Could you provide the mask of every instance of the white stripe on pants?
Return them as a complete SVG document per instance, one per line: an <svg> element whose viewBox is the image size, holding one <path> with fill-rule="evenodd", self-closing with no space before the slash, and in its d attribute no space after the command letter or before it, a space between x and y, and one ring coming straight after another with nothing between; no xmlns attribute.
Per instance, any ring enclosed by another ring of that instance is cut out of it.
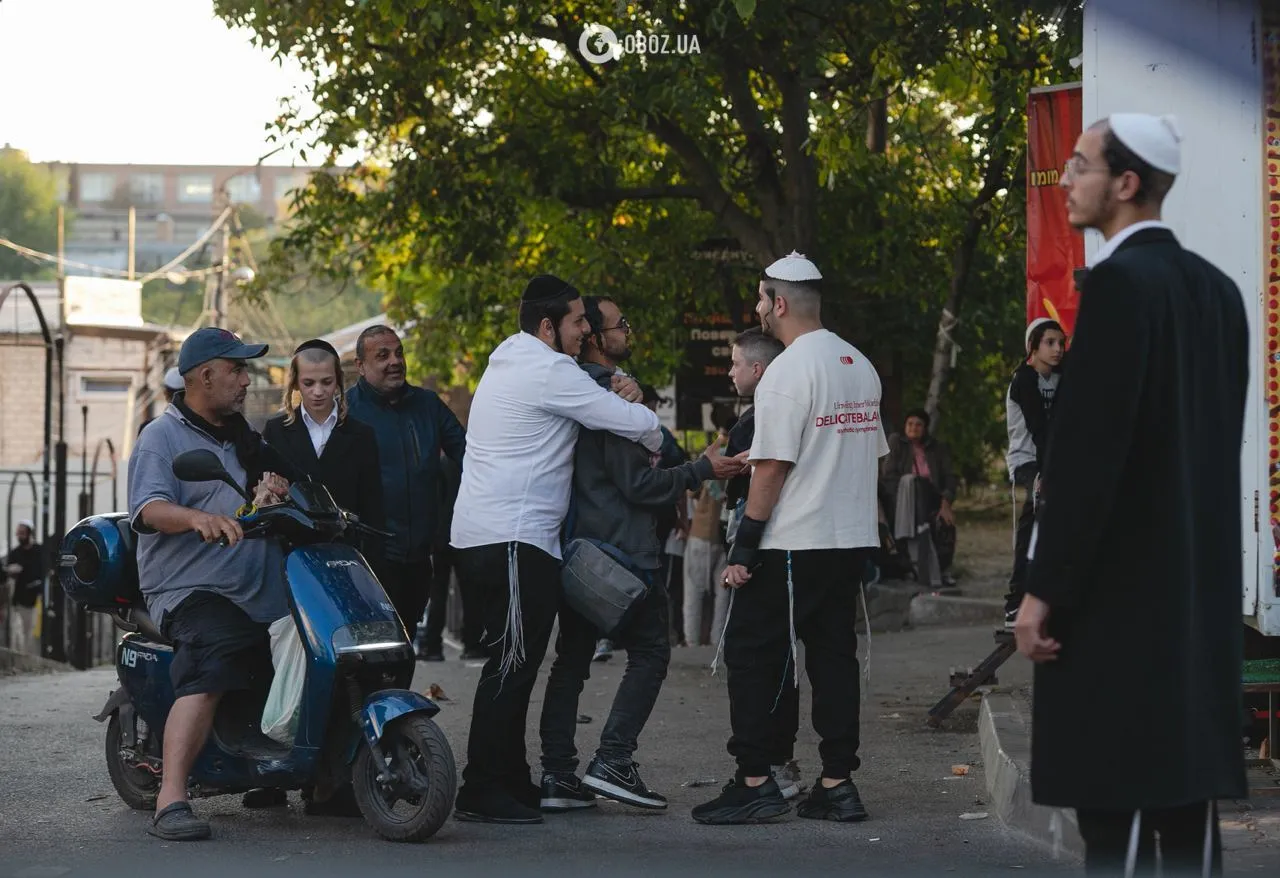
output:
<svg viewBox="0 0 1280 878"><path fill-rule="evenodd" d="M686 543L683 568L684 597L683 606L684 637L688 646L703 645L702 635L703 601L708 593L714 594L715 598L711 643L718 643L723 632L730 594L728 589L720 587L720 580L725 567L726 559L724 547L718 540L712 541L690 536Z"/></svg>

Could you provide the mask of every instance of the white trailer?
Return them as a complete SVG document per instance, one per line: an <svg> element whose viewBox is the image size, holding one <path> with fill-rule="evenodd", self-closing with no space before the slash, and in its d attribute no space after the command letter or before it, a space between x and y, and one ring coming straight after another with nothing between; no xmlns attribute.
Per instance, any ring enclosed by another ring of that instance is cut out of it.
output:
<svg viewBox="0 0 1280 878"><path fill-rule="evenodd" d="M1182 134L1182 172L1166 203L1165 218L1184 245L1202 255L1235 280L1244 297L1250 325L1251 379L1242 453L1242 489L1238 514L1242 515L1244 578L1242 600L1244 620L1265 635L1280 636L1280 582L1277 578L1277 540L1271 523L1280 519L1280 145L1280 4L1259 0L1088 0L1084 9L1084 47L1082 65L1084 126L1117 111L1177 115ZM1086 253L1093 254L1102 242L1092 231L1086 237ZM1233 510L1198 510L1205 516L1228 514Z"/></svg>

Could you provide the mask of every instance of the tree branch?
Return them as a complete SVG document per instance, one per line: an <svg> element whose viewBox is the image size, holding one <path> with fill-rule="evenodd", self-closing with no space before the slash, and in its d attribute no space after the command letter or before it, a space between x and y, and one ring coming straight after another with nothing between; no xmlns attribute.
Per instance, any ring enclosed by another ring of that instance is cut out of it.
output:
<svg viewBox="0 0 1280 878"><path fill-rule="evenodd" d="M602 188L593 188L561 193L559 198L569 206L583 208L597 208L626 201L673 199L699 199L703 193L699 187L688 185L656 185L652 186Z"/></svg>

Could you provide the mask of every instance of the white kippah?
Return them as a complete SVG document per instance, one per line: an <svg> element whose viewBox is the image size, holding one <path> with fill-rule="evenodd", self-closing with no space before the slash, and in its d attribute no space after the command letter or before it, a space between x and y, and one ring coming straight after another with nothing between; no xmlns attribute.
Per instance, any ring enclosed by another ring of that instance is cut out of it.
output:
<svg viewBox="0 0 1280 878"><path fill-rule="evenodd" d="M793 250L789 255L774 262L765 269L765 275L774 279L795 282L804 282L821 280L822 276L815 264L803 255Z"/></svg>
<svg viewBox="0 0 1280 878"><path fill-rule="evenodd" d="M1047 317L1042 317L1032 320L1028 325L1025 334L1024 345L1029 355L1031 352L1031 337L1036 328L1044 323L1053 322L1051 318Z"/></svg>
<svg viewBox="0 0 1280 878"><path fill-rule="evenodd" d="M1146 114L1128 113L1119 113L1110 115L1108 120L1111 130L1117 138L1121 142L1139 157L1158 170L1174 175L1180 173L1180 144L1182 137L1177 127L1175 117L1169 115L1158 117Z"/></svg>
<svg viewBox="0 0 1280 878"><path fill-rule="evenodd" d="M176 392L184 389L184 381L177 368L174 367L167 370L164 376L163 383L168 390Z"/></svg>

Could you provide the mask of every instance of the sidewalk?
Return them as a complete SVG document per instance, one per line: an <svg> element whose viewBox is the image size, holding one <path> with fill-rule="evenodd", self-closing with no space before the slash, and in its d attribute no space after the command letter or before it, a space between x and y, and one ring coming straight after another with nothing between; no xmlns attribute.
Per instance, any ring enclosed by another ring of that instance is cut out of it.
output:
<svg viewBox="0 0 1280 878"><path fill-rule="evenodd" d="M979 728L986 782L993 813L1010 826L1043 843L1048 849L1081 858L1084 850L1072 810L1043 807L1032 803L1030 781L1031 709L1030 686L999 689L982 701ZM1219 803L1222 826L1225 870L1231 874L1249 872L1276 874L1280 867L1280 778L1252 774L1250 780L1270 780L1277 788L1246 801L1225 801ZM1025 663L1016 656L1006 664ZM1151 734L1160 734L1154 726Z"/></svg>

